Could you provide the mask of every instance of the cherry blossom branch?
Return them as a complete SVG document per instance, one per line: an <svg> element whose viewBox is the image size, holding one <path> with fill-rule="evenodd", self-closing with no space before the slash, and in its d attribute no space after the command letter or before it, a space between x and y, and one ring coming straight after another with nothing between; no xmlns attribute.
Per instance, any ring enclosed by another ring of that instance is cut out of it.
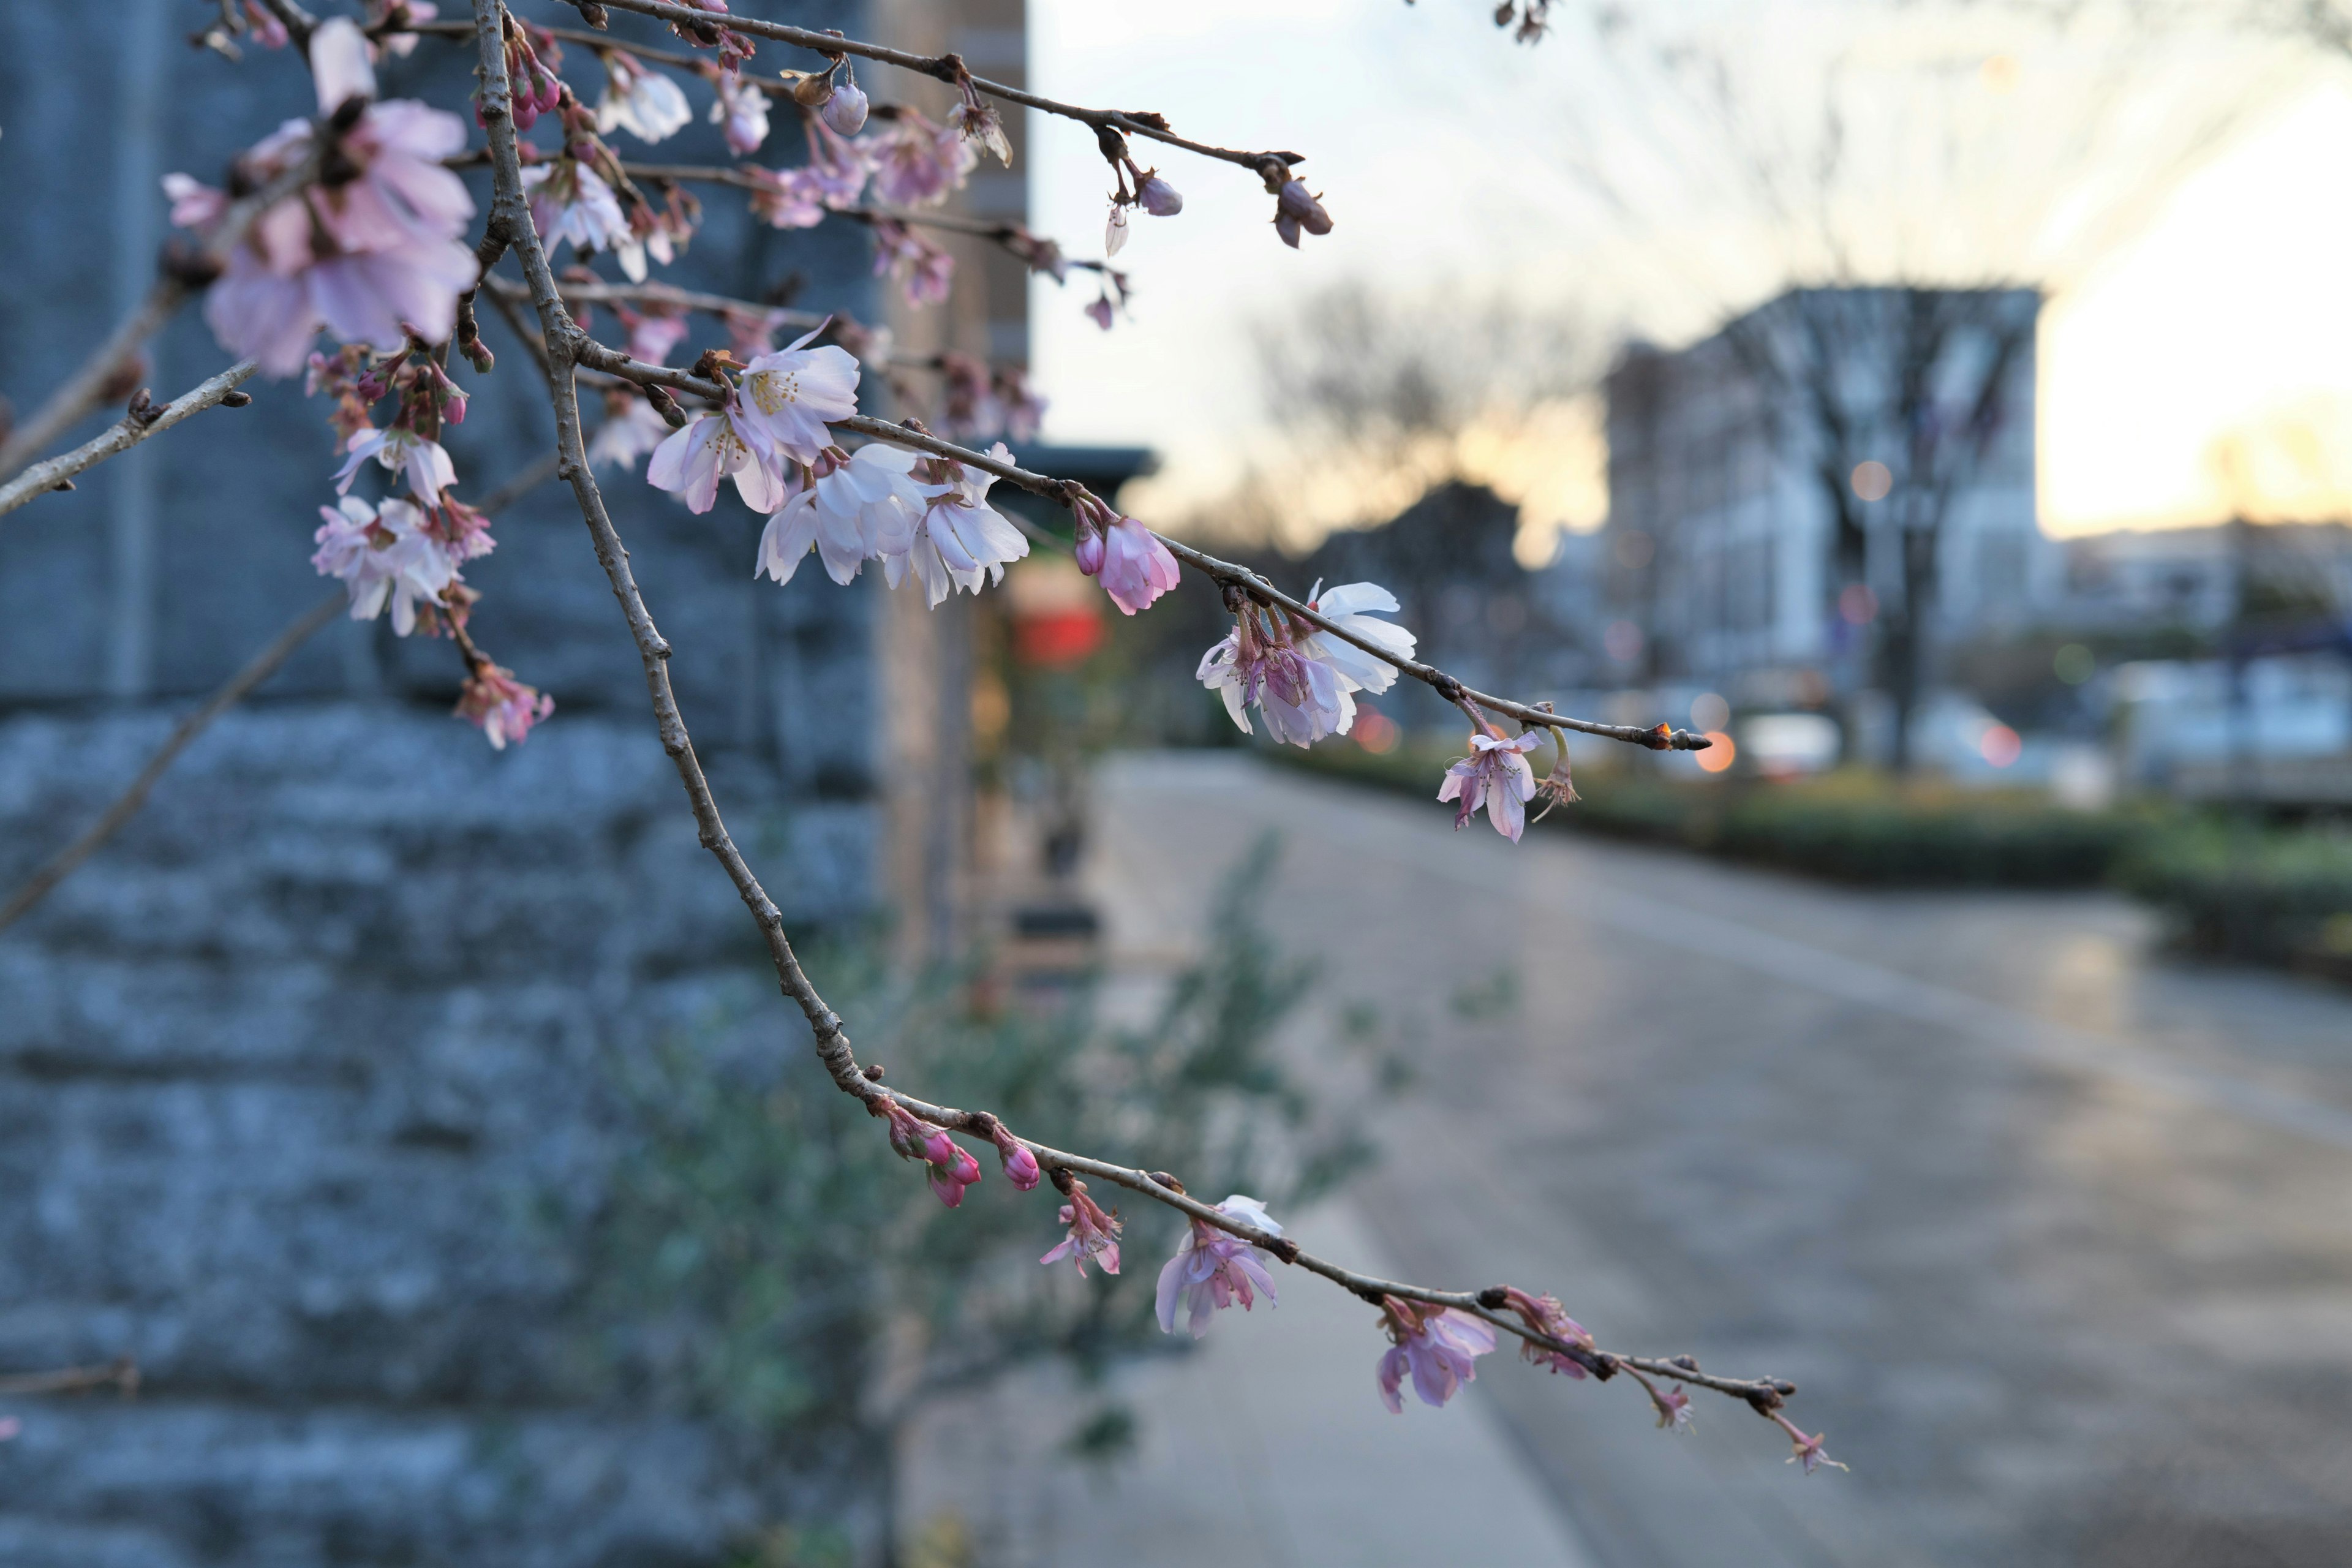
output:
<svg viewBox="0 0 2352 1568"><path fill-rule="evenodd" d="M295 166L229 205L200 253L167 253L164 274L95 353L35 415L0 444L0 475L13 475L62 431L109 397L112 386L131 363L139 345L164 324L184 301L208 283L264 211L319 178L320 154L315 150Z"/></svg>
<svg viewBox="0 0 2352 1568"><path fill-rule="evenodd" d="M169 272L158 281L101 345L32 416L11 432L0 445L0 475L14 475L75 422L107 400L134 360L140 346L172 317L193 292L185 279Z"/></svg>
<svg viewBox="0 0 2352 1568"><path fill-rule="evenodd" d="M1426 685L1464 710L1475 726L1485 727L1487 712L1506 716L1529 730L1570 731L1654 750L1697 751L1710 748L1708 737L1663 723L1650 727L1612 724L1560 715L1543 705L1532 705L1477 690L1434 666L1400 655L1325 616L1247 568L1214 557L1165 535L1156 535L1177 560L1223 587L1235 589L1370 654ZM1021 468L905 425L861 416L832 422L833 426L979 468L1074 510L1087 493L1082 485ZM724 386L695 369L646 364L583 333L574 326L573 362L644 386L657 386L715 400L724 395ZM1027 527L1030 536L1060 550L1066 542Z"/></svg>
<svg viewBox="0 0 2352 1568"><path fill-rule="evenodd" d="M236 388L256 373L256 362L247 359L208 380L173 402L160 408L149 404L143 388L122 420L82 446L58 457L32 466L0 488L0 515L17 510L43 492L73 489L72 478L198 413L220 404L237 408L252 402L250 396Z"/></svg>
<svg viewBox="0 0 2352 1568"><path fill-rule="evenodd" d="M669 306L719 316L764 317L780 326L810 329L844 319L839 315L764 305L751 300L681 289L658 281L641 284L583 283L559 279L558 290L566 304L646 304ZM941 371L946 368L943 355L867 354L861 361L888 370ZM529 303L529 288L500 278L486 277L481 286L490 290L494 304ZM715 385L683 373L688 382L679 389L716 396ZM532 347L537 344L511 316L509 322Z"/></svg>
<svg viewBox="0 0 2352 1568"><path fill-rule="evenodd" d="M311 637L331 621L348 604L347 593L340 588L297 617L176 727L131 783L94 824L30 875L0 909L0 931L19 920L142 809L155 784L198 735L267 680ZM551 453L490 494L475 509L486 516L494 514L554 474L555 458Z"/></svg>
<svg viewBox="0 0 2352 1568"><path fill-rule="evenodd" d="M866 224L891 223L975 236L1013 249L1014 240L1032 237L1024 225L946 213L921 212L875 205L829 206L828 213ZM664 180L718 184L755 192L769 189L754 172L720 165L665 164L624 161L620 166L632 179ZM1064 258L1064 266L1099 272L1110 270L1108 262Z"/></svg>
<svg viewBox="0 0 2352 1568"><path fill-rule="evenodd" d="M737 33L793 45L828 57L854 55L892 65L954 85L968 83L977 92L1087 125L1100 135L1108 132L1136 135L1244 167L1265 175L1305 161L1299 153L1223 149L1177 136L1158 113L1089 109L1055 100L971 75L955 53L931 57L846 38L837 34L762 21L730 13L713 13L653 0L562 0L583 11L620 9L696 28L721 26ZM600 47L617 47L637 53L631 46L605 43Z"/></svg>
<svg viewBox="0 0 2352 1568"><path fill-rule="evenodd" d="M77 1393L111 1386L127 1395L137 1393L142 1379L135 1361L127 1355L102 1365L71 1366L45 1372L0 1375L0 1397Z"/></svg>
<svg viewBox="0 0 2352 1568"><path fill-rule="evenodd" d="M668 674L673 649L650 616L585 455L573 371L582 363L623 367L629 379L666 385L680 373L643 365L598 343L572 322L531 221L523 190L499 26L501 0L474 0L481 62L479 110L492 148L495 192L489 223L520 258L544 337L558 436L559 474L571 484L594 548L637 647L663 746L677 768L704 846L719 862L761 930L783 994L799 1007L813 1031L816 1053L838 1088L878 1115L893 1106L947 1128L1019 1143L1046 1167L1097 1176L1250 1242L1375 1302L1393 1296L1465 1312L1569 1360L1602 1379L1621 1369L1678 1379L1738 1397L1769 1416L1795 1388L1773 1379L1727 1379L1702 1373L1689 1361L1622 1356L1533 1330L1502 1311L1512 1293L1503 1286L1475 1292L1442 1291L1366 1277L1305 1252L1295 1243L1191 1198L1178 1181L1021 1140L991 1113L934 1106L881 1086L882 1068L857 1064L844 1021L823 999L792 948L782 913L730 838L691 741ZM878 421L857 419L845 424L877 437L961 457L961 450ZM1066 499L1075 487L1033 475L1045 492Z"/></svg>
<svg viewBox="0 0 2352 1568"><path fill-rule="evenodd" d="M1178 560L1222 585L1236 588L1382 660L1406 675L1423 682L1457 705L1466 702L1514 720L1525 727L1571 731L1659 750L1695 751L1710 747L1707 737L1661 724L1652 727L1609 724L1559 715L1544 707L1526 704L1476 690L1433 666L1399 655L1351 631L1276 588L1262 576L1245 567L1225 562L1164 535L1157 535ZM835 423L837 427L977 468L1070 508L1086 493L1082 486L996 459L905 426L861 416ZM630 375L630 370L608 365L616 374ZM1473 722L1484 722L1474 711Z"/></svg>

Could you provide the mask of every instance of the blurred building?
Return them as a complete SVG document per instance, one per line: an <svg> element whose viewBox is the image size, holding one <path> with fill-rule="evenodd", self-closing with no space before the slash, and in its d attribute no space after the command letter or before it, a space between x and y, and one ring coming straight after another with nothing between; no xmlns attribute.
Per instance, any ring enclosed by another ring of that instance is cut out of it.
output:
<svg viewBox="0 0 2352 1568"><path fill-rule="evenodd" d="M2210 635L2227 628L2241 614L2242 584L2246 614L2260 619L2336 622L2352 610L2352 528L2341 522L2252 524L2113 531L2064 540L2064 594L2053 616L2068 629L2088 633L2175 626Z"/></svg>
<svg viewBox="0 0 2352 1568"><path fill-rule="evenodd" d="M471 627L488 653L555 696L554 718L503 753L448 711L463 673L448 644L340 618L188 752L131 826L0 942L0 1165L16 1197L0 1221L0 1372L136 1356L149 1392L136 1405L90 1399L26 1411L1 1556L12 1562L572 1563L706 1561L778 1510L778 1478L715 1430L604 1395L578 1361L576 1232L594 1213L615 1136L611 1065L723 1016L749 984L762 1038L782 1027L755 930L697 836L651 721L638 660L567 493L551 483L496 519L497 552L466 567L484 598ZM951 942L969 844L970 598L929 616L871 572L845 589L810 568L782 590L750 574L761 521L728 496L700 518L635 479L607 479L611 508L655 616L678 648L671 676L735 838L801 933L904 910L924 950ZM255 384L252 407L207 414L0 522L0 889L15 883L92 819L191 705L329 590L307 559L336 461L322 407L293 384ZM177 168L217 179L240 149L312 101L300 61L255 47L240 64L187 47L184 0L121 0L95 28L73 6L0 6L0 167L19 218L0 268L0 384L19 408L36 406L147 289L167 226L157 177ZM867 233L848 223L779 232L716 197L691 251L664 276L686 287L880 318ZM499 364L446 443L477 501L547 449L548 409L521 344L485 311ZM957 47L978 71L1019 79L1020 0L905 8L908 47ZM983 249L939 343L1025 361L1025 285ZM384 91L462 107L472 86L471 44L432 39L383 68ZM146 383L173 395L228 361L192 309L152 342ZM968 209L1017 218L1023 175L982 172ZM661 150L683 163L734 162L700 117ZM819 0L793 19L866 36L867 6ZM613 37L677 47L656 23L615 13ZM796 163L803 139L783 111L761 161ZM873 67L866 85L884 103L920 79ZM598 65L575 47L566 74L593 98Z"/></svg>
<svg viewBox="0 0 2352 1568"><path fill-rule="evenodd" d="M1930 647L2000 626L2031 624L2063 589L2064 561L2038 528L2034 485L2034 325L2041 301L2035 290L1804 289L1788 291L1685 349L1630 346L1604 381L1610 511L1603 534L1612 674L1619 683L1692 680L1751 703L1815 702L1869 685L1871 624L1906 592L1903 530L1933 521L1933 601L1925 618ZM1985 416L1980 442L1962 422Z"/></svg>

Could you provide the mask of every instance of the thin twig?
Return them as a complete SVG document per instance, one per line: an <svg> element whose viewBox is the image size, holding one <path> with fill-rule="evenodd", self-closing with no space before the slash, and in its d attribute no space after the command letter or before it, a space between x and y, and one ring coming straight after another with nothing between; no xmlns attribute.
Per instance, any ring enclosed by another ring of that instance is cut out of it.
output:
<svg viewBox="0 0 2352 1568"><path fill-rule="evenodd" d="M0 1375L0 1397L76 1393L112 1386L127 1395L137 1393L141 1379L135 1360L126 1355L103 1365L74 1366L37 1373Z"/></svg>
<svg viewBox="0 0 2352 1568"><path fill-rule="evenodd" d="M182 721L130 785L91 826L35 871L0 908L0 931L26 913L142 809L154 784L197 736L278 670L304 644L348 604L348 595L340 588L291 622L200 707ZM487 497L476 510L492 515L553 475L556 458L551 453Z"/></svg>
<svg viewBox="0 0 2352 1568"><path fill-rule="evenodd" d="M974 89L988 96L1087 124L1099 134L1108 131L1139 136L1264 174L1270 168L1279 172L1304 161L1304 155L1290 152L1248 151L1216 147L1175 135L1157 114L1090 109L1069 104L970 75L959 55L930 57L846 38L836 34L763 21L738 15L705 12L656 0L602 0L605 5L696 27L723 26L740 34L787 43L830 58L848 54L884 62L954 85L968 81ZM582 9L595 0L561 0Z"/></svg>
<svg viewBox="0 0 2352 1568"><path fill-rule="evenodd" d="M169 428L194 414L224 403L238 407L252 399L236 389L256 373L256 361L245 360L208 380L159 411L131 413L96 437L68 453L29 468L0 488L0 515L15 510L43 492L72 488L71 478Z"/></svg>
<svg viewBox="0 0 2352 1568"><path fill-rule="evenodd" d="M0 476L14 475L79 419L107 400L110 390L134 359L142 343L163 326L192 293L187 284L175 274L167 274L159 279L93 355L27 420L7 435L0 448Z"/></svg>
<svg viewBox="0 0 2352 1568"><path fill-rule="evenodd" d="M572 321L530 220L521 180L500 31L501 0L473 0L480 57L480 111L493 153L494 196L489 221L520 258L545 336L562 477L571 483L599 561L623 609L640 657L664 749L677 767L706 848L719 861L763 933L782 991L801 1010L812 1029L818 1056L838 1088L872 1110L887 1099L936 1123L981 1135L1002 1126L992 1114L939 1108L884 1088L858 1066L842 1019L826 1005L802 966L784 930L783 917L731 840L690 740L668 674L673 647L656 627L585 457L573 371L583 361L635 363L596 343ZM1100 1177L1233 1234L1370 1299L1392 1294L1470 1312L1510 1333L1572 1357L1603 1378L1622 1366L1650 1369L1740 1398L1764 1414L1777 1407L1795 1388L1777 1379L1718 1379L1680 1361L1619 1357L1538 1334L1501 1310L1506 1299L1498 1288L1478 1292L1441 1291L1376 1279L1307 1254L1289 1239L1266 1234L1138 1171L1023 1141L1045 1164ZM877 437L909 443L902 427L860 419ZM1067 488L1042 490L1066 500ZM1034 475L1042 486L1062 485Z"/></svg>

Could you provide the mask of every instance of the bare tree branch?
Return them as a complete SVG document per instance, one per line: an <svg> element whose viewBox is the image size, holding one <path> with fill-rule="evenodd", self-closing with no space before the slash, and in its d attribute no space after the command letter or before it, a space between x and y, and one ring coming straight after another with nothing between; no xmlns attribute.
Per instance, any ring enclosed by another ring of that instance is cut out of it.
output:
<svg viewBox="0 0 2352 1568"><path fill-rule="evenodd" d="M36 870L0 908L0 931L26 914L142 808L154 784L192 742L220 717L270 678L306 642L348 605L348 595L340 588L296 618L194 712L181 721L131 783L92 826ZM487 516L495 513L554 474L555 458L551 454L489 495L476 510Z"/></svg>
<svg viewBox="0 0 2352 1568"><path fill-rule="evenodd" d="M1157 113L1097 110L1065 103L971 75L957 54L930 57L846 38L835 34L758 20L730 13L711 13L654 0L604 0L604 5L698 28L723 26L738 33L790 44L828 57L853 55L889 64L954 85L966 81L982 94L1086 124L1100 134L1108 131L1142 137L1261 173L1282 172L1305 159L1303 153L1226 149L1198 142L1174 134ZM564 0L586 12L596 0Z"/></svg>
<svg viewBox="0 0 2352 1568"><path fill-rule="evenodd" d="M33 466L0 488L0 515L13 511L46 491L72 489L71 478L168 429L196 413L218 405L241 407L252 399L236 389L256 372L256 362L247 359L208 380L173 402L156 410L146 403L143 390L125 417L95 438L70 452Z"/></svg>

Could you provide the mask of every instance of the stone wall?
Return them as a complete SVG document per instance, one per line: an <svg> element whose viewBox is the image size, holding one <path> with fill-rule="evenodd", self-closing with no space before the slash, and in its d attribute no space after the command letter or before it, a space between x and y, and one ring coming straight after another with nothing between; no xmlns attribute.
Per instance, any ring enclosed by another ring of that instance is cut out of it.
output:
<svg viewBox="0 0 2352 1568"><path fill-rule="evenodd" d="M449 645L339 621L183 758L134 823L0 943L0 1372L134 1354L147 1377L142 1397L7 1402L25 1430L0 1448L0 1564L142 1568L205 1564L629 1564L704 1561L785 1505L777 1479L709 1430L602 1399L576 1360L574 1238L596 1203L615 1136L610 1065L761 983L756 932L696 833L652 728L636 656L567 497L551 485L497 519L498 551L465 572L486 596L472 628L490 653L557 699L554 719L503 754L446 712L461 673ZM306 560L336 459L321 407L290 384L254 384L255 406L205 415L0 523L0 889L9 888L101 811L188 706L326 590ZM234 151L310 104L299 61L256 50L239 66L184 47L211 8L176 0L110 0L109 5L0 5L0 174L18 216L0 265L0 390L30 408L146 286L164 228L153 176L174 168L217 179ZM702 519L631 479L613 482L613 510L675 660L680 695L739 843L797 922L864 918L878 910L877 582L841 590L810 571L784 591L750 577L760 521L729 500ZM721 198L672 281L749 297L797 272L802 305L872 312L865 237L848 226L789 236L748 226L740 203ZM499 365L447 444L477 501L551 444L544 397L518 342L485 314ZM227 362L192 310L155 342L149 384L169 396ZM384 85L462 103L466 52L428 40ZM682 163L731 162L700 121L661 150ZM849 27L856 5L803 5L793 21ZM781 114L769 162L798 157L799 137ZM593 96L599 68L578 50L567 68ZM781 1004L745 1026L785 1028Z"/></svg>
<svg viewBox="0 0 2352 1568"><path fill-rule="evenodd" d="M588 1405L567 1327L576 1285L567 1243L595 1205L611 1140L610 1063L741 994L761 955L732 890L701 849L649 723L587 716L552 724L503 755L442 714L341 703L278 705L234 716L199 742L127 832L0 944L0 1170L15 1201L0 1208L0 1366L34 1367L136 1355L150 1384L143 1397L13 1405L26 1430L0 1458L0 1560L14 1563L647 1562L707 1554L763 1508L712 1436L646 1414ZM19 717L0 725L0 877L12 883L162 738L165 716ZM870 881L870 808L800 800L733 768L730 826L762 875L801 917L856 908Z"/></svg>

